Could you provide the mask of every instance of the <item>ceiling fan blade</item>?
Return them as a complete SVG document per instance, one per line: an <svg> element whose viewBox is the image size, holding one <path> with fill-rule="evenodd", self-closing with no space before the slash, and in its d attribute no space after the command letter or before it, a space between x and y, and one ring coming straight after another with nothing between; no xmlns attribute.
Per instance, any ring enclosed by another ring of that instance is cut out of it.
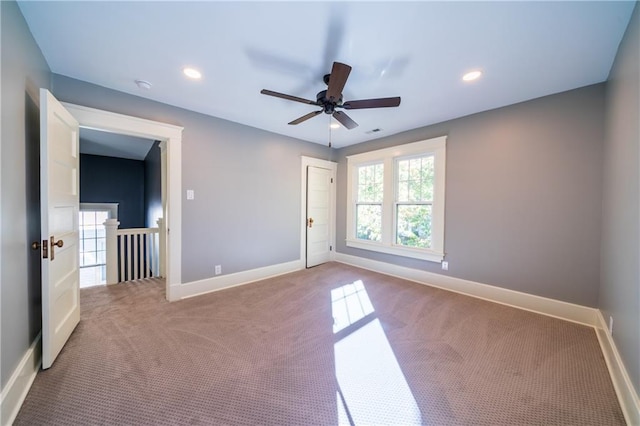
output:
<svg viewBox="0 0 640 426"><path fill-rule="evenodd" d="M348 65L334 61L332 70L329 78L328 87L326 94L326 98L337 102L340 98L343 90L352 68Z"/></svg>
<svg viewBox="0 0 640 426"><path fill-rule="evenodd" d="M396 107L400 105L401 99L400 97L391 97L389 98L382 98L374 99L360 100L350 101L343 103L342 107L346 109L360 109L371 108L392 107Z"/></svg>
<svg viewBox="0 0 640 426"><path fill-rule="evenodd" d="M313 105L318 105L317 101L313 101L302 98L297 97L295 96L284 94L265 89L264 89L259 93L266 95L272 96L284 99L303 103Z"/></svg>
<svg viewBox="0 0 640 426"><path fill-rule="evenodd" d="M309 119L314 117L323 112L323 110L318 110L320 111L314 111L288 123L290 125L296 125L301 123Z"/></svg>
<svg viewBox="0 0 640 426"><path fill-rule="evenodd" d="M354 121L345 113L340 111L337 111L333 113L333 117L338 121L345 127L350 130L358 126L358 124Z"/></svg>

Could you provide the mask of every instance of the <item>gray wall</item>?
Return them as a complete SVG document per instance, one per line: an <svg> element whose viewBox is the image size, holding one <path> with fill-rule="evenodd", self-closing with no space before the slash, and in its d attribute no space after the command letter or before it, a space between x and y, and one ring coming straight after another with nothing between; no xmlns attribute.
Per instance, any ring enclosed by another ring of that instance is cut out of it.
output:
<svg viewBox="0 0 640 426"><path fill-rule="evenodd" d="M604 148L604 179L601 280L599 299L599 306L607 322L610 316L614 317L613 338L634 384L636 391L640 390L640 272L639 268L640 252L640 163L640 54L640 7L637 3L633 15L620 47L607 83L606 112L606 130Z"/></svg>
<svg viewBox="0 0 640 426"><path fill-rule="evenodd" d="M157 140L149 151L144 161L144 198L145 220L145 227L157 227L157 219L162 217L161 171L161 151Z"/></svg>
<svg viewBox="0 0 640 426"><path fill-rule="evenodd" d="M38 253L30 249L29 243L40 239L39 200L39 87L49 88L50 71L25 22L15 2L1 1L0 5L1 11L1 129L1 192L2 196L1 213L1 319L1 355L0 374L3 389L21 359L41 329L40 263Z"/></svg>
<svg viewBox="0 0 640 426"><path fill-rule="evenodd" d="M604 110L604 85L600 84L538 99L406 132L378 140L341 149L338 153L337 251L344 253L452 276L587 306L595 307L597 303L599 278L603 120ZM447 149L445 243L446 258L449 262L449 271L442 271L438 263L410 259L346 247L345 243L346 221L346 155L417 141L448 134Z"/></svg>
<svg viewBox="0 0 640 426"><path fill-rule="evenodd" d="M304 155L326 159L331 153L327 147L290 138L163 104L55 74L52 78L53 93L59 100L105 110L183 126L182 167L183 204L182 211L182 283L212 277L215 265L222 265L223 274L232 273L299 259L300 237L300 156ZM187 201L185 195L187 189L195 190L195 200Z"/></svg>

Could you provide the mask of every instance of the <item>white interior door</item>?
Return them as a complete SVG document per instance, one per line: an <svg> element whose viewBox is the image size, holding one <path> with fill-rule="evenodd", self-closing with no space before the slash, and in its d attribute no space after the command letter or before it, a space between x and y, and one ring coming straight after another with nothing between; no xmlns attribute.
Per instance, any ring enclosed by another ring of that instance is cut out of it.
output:
<svg viewBox="0 0 640 426"><path fill-rule="evenodd" d="M331 170L313 166L307 166L307 224L306 247L306 267L312 267L330 260L331 244L331 225L330 221L332 174Z"/></svg>
<svg viewBox="0 0 640 426"><path fill-rule="evenodd" d="M43 357L42 364L44 369L50 367L80 320L79 296L78 233L79 187L79 125L75 118L45 89L40 89L41 138L40 146L41 154L41 212L42 252L42 343Z"/></svg>

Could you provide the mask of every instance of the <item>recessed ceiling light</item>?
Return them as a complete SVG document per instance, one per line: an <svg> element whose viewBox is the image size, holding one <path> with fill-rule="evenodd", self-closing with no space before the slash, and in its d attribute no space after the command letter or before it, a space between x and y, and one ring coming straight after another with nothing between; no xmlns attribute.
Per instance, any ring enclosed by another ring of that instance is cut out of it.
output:
<svg viewBox="0 0 640 426"><path fill-rule="evenodd" d="M148 90L151 89L152 85L151 83L145 80L136 79L134 81L139 88L142 89Z"/></svg>
<svg viewBox="0 0 640 426"><path fill-rule="evenodd" d="M183 67L183 73L188 77L192 79L200 79L202 76L201 72L193 68L189 67L185 67L184 69Z"/></svg>
<svg viewBox="0 0 640 426"><path fill-rule="evenodd" d="M340 125L337 123L332 123L330 126L331 129L336 129L340 128Z"/></svg>
<svg viewBox="0 0 640 426"><path fill-rule="evenodd" d="M462 78L465 81L472 81L478 79L482 74L482 72L477 70L476 71L472 71L465 74Z"/></svg>

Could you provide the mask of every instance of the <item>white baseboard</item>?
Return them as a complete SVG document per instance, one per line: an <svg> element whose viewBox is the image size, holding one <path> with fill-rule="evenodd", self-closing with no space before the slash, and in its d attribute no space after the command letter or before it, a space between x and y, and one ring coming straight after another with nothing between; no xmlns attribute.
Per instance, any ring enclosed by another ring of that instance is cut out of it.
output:
<svg viewBox="0 0 640 426"><path fill-rule="evenodd" d="M628 425L640 425L640 399L630 379L601 312L597 309L573 304L457 278L409 268L340 253L336 253L335 261L443 289L526 310L594 327L622 410Z"/></svg>
<svg viewBox="0 0 640 426"><path fill-rule="evenodd" d="M335 261L363 268L384 274L451 291L545 315L590 326L595 326L597 309L578 305L494 286L458 278L400 266L355 256L339 253L335 253Z"/></svg>
<svg viewBox="0 0 640 426"><path fill-rule="evenodd" d="M181 284L179 292L180 299L184 299L203 294L250 283L303 269L305 268L304 260L293 261L240 272Z"/></svg>
<svg viewBox="0 0 640 426"><path fill-rule="evenodd" d="M600 310L598 310L597 315L598 324L595 327L597 336L622 410L628 425L640 425L640 400L638 394L633 385L620 356L614 341L610 333L606 322Z"/></svg>
<svg viewBox="0 0 640 426"><path fill-rule="evenodd" d="M31 345L14 371L6 385L2 390L1 394L0 411L1 415L0 422L1 426L11 425L15 419L40 368L41 362L41 335L40 332Z"/></svg>
<svg viewBox="0 0 640 426"><path fill-rule="evenodd" d="M514 307L594 327L627 424L632 425L640 425L640 400L621 359L603 316L599 310L466 280L339 253L334 253L333 260L384 274ZM38 334L1 393L0 411L1 415L0 422L1 426L10 425L14 421L41 365L41 334ZM179 292L182 299L241 285L304 269L304 260L298 260L217 277L181 284Z"/></svg>

